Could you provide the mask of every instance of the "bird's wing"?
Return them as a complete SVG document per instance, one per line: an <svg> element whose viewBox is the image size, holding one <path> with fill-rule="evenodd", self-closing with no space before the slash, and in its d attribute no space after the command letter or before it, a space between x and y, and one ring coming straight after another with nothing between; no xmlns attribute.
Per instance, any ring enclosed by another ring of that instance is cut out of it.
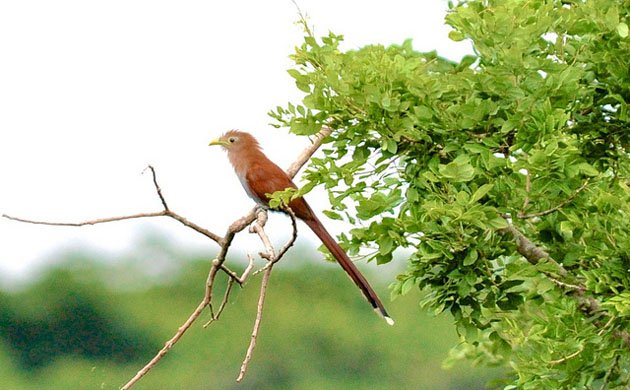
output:
<svg viewBox="0 0 630 390"><path fill-rule="evenodd" d="M271 161L268 160L263 162L257 162L249 166L244 178L249 191L253 194L250 196L264 205L268 205L268 199L265 194L269 194L289 188L297 188L285 172Z"/></svg>
<svg viewBox="0 0 630 390"><path fill-rule="evenodd" d="M263 206L268 206L269 200L266 195L289 188L298 188L285 172L271 161L258 162L251 165L245 175L244 180L241 180L245 189L248 193L250 197ZM290 207L297 217L304 220L312 218L312 212L310 208L303 198L297 198L290 202Z"/></svg>

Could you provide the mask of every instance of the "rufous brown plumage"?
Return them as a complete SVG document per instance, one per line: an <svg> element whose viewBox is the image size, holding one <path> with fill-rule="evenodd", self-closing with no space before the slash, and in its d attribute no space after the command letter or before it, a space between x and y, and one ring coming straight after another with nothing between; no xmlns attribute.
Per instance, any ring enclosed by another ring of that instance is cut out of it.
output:
<svg viewBox="0 0 630 390"><path fill-rule="evenodd" d="M223 146L239 180L247 193L255 202L268 209L269 198L265 195L290 188L297 188L286 172L266 157L256 139L248 133L232 129L219 138L209 144ZM300 197L290 201L289 206L297 218L303 221L320 239L351 279L360 289L365 297L377 313L381 315L390 325L394 323L375 292L344 251L326 229L316 216L304 198Z"/></svg>

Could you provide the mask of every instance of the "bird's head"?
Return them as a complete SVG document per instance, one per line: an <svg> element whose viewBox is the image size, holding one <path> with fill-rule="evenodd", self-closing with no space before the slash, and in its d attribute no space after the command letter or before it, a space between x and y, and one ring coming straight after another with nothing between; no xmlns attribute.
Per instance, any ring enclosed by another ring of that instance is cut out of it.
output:
<svg viewBox="0 0 630 390"><path fill-rule="evenodd" d="M236 130L230 130L217 139L212 140L209 144L209 146L218 145L223 147L227 152L254 148L259 149L259 145L257 141L253 136L248 133Z"/></svg>

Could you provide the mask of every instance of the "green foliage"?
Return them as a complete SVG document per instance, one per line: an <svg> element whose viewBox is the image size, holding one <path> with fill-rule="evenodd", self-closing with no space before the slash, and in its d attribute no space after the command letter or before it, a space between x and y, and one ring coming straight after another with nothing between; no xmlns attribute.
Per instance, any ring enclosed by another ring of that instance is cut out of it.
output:
<svg viewBox="0 0 630 390"><path fill-rule="evenodd" d="M268 290L265 311L256 349L247 374L242 385L235 382L250 336L255 314L260 276L252 278L243 289L236 289L220 320L204 330L201 324L210 318L206 312L160 363L136 385L140 389L277 389L385 389L389 388L478 389L498 371L475 369L460 365L446 372L440 369L441 356L457 338L448 316L433 318L423 316L413 304L417 294L401 298L388 307L397 318L396 327L388 327L367 308L363 299L337 265L324 268L303 263L313 253L295 248L274 270ZM177 272L166 282L148 279L137 274L136 260L112 265L89 261L84 256L82 263L46 274L42 280L18 293L1 293L0 298L0 313L4 313L2 325L19 320L39 318L40 322L18 347L13 345L5 327L0 334L0 388L5 389L118 389L146 363L192 312L201 298L209 264L174 251ZM127 359L119 359L116 351L126 345L98 326L92 330L69 322L68 311L55 310L73 301L87 302L88 311L102 313L92 324L105 322L122 331L123 339L150 347L139 354L131 351ZM36 369L24 369L19 356L29 354L46 357ZM78 353L94 346L96 342L109 347L110 354L84 354ZM64 345L41 345L38 340L52 332ZM219 299L226 279L218 279ZM129 282L126 289L115 286L122 279ZM50 328L49 323L64 323L64 327ZM422 318L422 327L417 326L418 315ZM66 354L55 353L65 347Z"/></svg>
<svg viewBox="0 0 630 390"><path fill-rule="evenodd" d="M605 385L611 388L630 384L630 328L628 318L630 275L630 160L629 156L630 44L627 27L630 20L630 1L603 0L573 1L470 0L452 5L446 20L452 28L451 39L472 41L475 53L456 63L432 53L415 52L410 41L391 47L376 45L345 51L339 47L344 37L330 33L319 40L309 34L293 56L296 66L288 72L305 95L302 104L279 107L270 114L279 126L288 126L294 134L311 135L325 125L335 129L322 158L314 158L305 176L311 185L323 184L329 193L332 215L357 225L343 241L352 254L369 245L378 249L372 257L379 263L390 262L397 248L409 248L408 267L392 286L395 295L404 294L416 286L423 292L421 303L435 312L450 311L455 317L461 340L449 359L468 358L478 363L511 366L517 378L512 385L525 388L578 388ZM545 254L538 257L511 233L512 226Z"/></svg>
<svg viewBox="0 0 630 390"><path fill-rule="evenodd" d="M51 273L47 279L35 286L28 293L10 297L0 295L0 335L22 369L35 370L62 356L73 356L88 359L107 359L120 363L132 362L137 364L151 357L152 352L160 345L159 341L150 339L138 329L131 326L123 321L114 319L106 300L98 294L98 290L89 290L75 281L69 273L61 270ZM61 291L55 286L64 286Z"/></svg>
<svg viewBox="0 0 630 390"><path fill-rule="evenodd" d="M269 208L276 209L286 207L290 202L298 196L298 190L292 188L288 188L281 191L277 191L272 194L265 194L269 200Z"/></svg>

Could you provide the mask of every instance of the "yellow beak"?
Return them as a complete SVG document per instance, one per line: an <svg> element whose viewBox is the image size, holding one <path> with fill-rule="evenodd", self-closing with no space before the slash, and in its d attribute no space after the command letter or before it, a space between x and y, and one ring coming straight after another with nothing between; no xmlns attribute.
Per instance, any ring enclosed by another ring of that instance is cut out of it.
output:
<svg viewBox="0 0 630 390"><path fill-rule="evenodd" d="M217 145L222 146L226 146L226 142L220 138L218 138L211 141L208 146L212 146Z"/></svg>

